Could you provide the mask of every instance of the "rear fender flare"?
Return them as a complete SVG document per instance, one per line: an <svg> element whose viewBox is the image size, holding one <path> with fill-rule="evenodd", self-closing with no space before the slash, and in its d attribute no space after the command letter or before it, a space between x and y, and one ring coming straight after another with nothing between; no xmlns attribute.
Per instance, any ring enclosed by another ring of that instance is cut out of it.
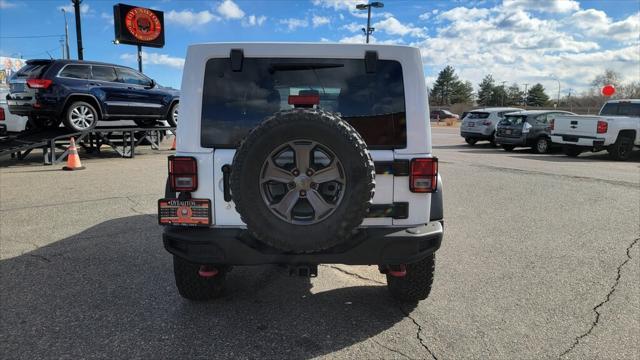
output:
<svg viewBox="0 0 640 360"><path fill-rule="evenodd" d="M440 174L438 174L437 179L437 188L436 192L432 193L431 196L430 217L430 221L438 221L444 219L443 206L443 183Z"/></svg>

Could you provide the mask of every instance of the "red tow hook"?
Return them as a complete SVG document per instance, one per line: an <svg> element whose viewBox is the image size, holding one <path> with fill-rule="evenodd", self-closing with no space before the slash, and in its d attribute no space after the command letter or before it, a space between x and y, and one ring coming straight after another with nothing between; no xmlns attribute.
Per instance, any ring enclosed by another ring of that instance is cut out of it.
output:
<svg viewBox="0 0 640 360"><path fill-rule="evenodd" d="M405 264L401 264L397 266L388 266L388 274L394 277L405 277L407 273Z"/></svg>
<svg viewBox="0 0 640 360"><path fill-rule="evenodd" d="M202 277L206 278L210 278L216 276L219 272L217 268L211 266L205 265L201 265L198 274Z"/></svg>

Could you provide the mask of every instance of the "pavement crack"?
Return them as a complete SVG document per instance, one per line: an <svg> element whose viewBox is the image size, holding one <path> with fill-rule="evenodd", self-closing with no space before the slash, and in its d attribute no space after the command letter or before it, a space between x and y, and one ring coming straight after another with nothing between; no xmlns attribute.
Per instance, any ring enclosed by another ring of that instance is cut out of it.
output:
<svg viewBox="0 0 640 360"><path fill-rule="evenodd" d="M341 268L334 266L326 264L322 264L319 266L330 268L350 276L366 281L371 282L382 285L386 285L386 283L373 279L362 276L356 273L350 272Z"/></svg>
<svg viewBox="0 0 640 360"><path fill-rule="evenodd" d="M391 348L379 342L374 339L372 339L373 342L383 348L389 351L400 355L408 359L410 359L412 358L407 355L398 350Z"/></svg>
<svg viewBox="0 0 640 360"><path fill-rule="evenodd" d="M44 261L48 263L52 262L51 261L50 259L44 256L36 254L29 254L30 257L33 257Z"/></svg>
<svg viewBox="0 0 640 360"><path fill-rule="evenodd" d="M399 302L398 306L401 312L409 319L413 322L417 329L416 333L416 337L421 345L431 356L434 360L438 359L431 349L429 347L421 336L422 330L423 330L421 325L412 317L408 311L407 312Z"/></svg>
<svg viewBox="0 0 640 360"><path fill-rule="evenodd" d="M590 335L598 324L600 319L601 314L599 309L609 302L612 296L616 290L619 284L621 277L622 268L632 259L630 252L633 247L640 241L640 238L635 238L631 243L626 249L626 258L617 268L617 274L614 282L606 296L604 300L591 309L595 313L595 317L588 330L575 338L573 344L567 349L559 355L559 359L563 357L575 349L583 339Z"/></svg>

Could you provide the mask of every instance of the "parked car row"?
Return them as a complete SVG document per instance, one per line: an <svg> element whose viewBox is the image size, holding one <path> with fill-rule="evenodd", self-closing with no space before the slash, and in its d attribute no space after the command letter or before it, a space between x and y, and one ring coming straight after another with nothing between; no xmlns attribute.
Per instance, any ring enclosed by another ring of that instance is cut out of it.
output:
<svg viewBox="0 0 640 360"><path fill-rule="evenodd" d="M96 126L98 121L133 120L139 127L150 127L161 121L167 121L172 127L177 125L179 102L179 91L158 85L154 80L130 68L118 65L97 62L70 60L28 60L26 65L9 79L10 92L1 96L6 100L9 112L13 115L26 117L30 126L36 128L59 127L61 122L66 128L75 131L83 131L90 130Z"/></svg>
<svg viewBox="0 0 640 360"><path fill-rule="evenodd" d="M577 157L581 152L607 150L614 160L628 160L634 147L640 147L640 100L631 100L612 100L607 102L597 116L580 116L570 112L554 110L524 110L516 108L484 108L471 111L463 118L460 133L468 144L473 145L480 140L487 140L494 146L500 146L506 151L512 151L517 147L530 147L537 153L547 153L554 147L562 148L568 156Z"/></svg>
<svg viewBox="0 0 640 360"><path fill-rule="evenodd" d="M451 111L443 109L439 109L441 110L432 110L430 113L430 119L433 120L456 119L457 120L461 119L460 118L460 116L451 112Z"/></svg>

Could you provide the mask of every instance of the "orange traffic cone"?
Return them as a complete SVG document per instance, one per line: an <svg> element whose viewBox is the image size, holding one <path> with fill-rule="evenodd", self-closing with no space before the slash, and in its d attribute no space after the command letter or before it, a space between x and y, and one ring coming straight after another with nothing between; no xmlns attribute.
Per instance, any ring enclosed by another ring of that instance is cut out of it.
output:
<svg viewBox="0 0 640 360"><path fill-rule="evenodd" d="M176 140L177 136L174 136L173 142L171 147L170 150L176 150Z"/></svg>
<svg viewBox="0 0 640 360"><path fill-rule="evenodd" d="M72 136L70 140L70 145L68 149L67 165L63 167L63 170L67 170L69 171L86 169L82 165L76 148L75 141Z"/></svg>

